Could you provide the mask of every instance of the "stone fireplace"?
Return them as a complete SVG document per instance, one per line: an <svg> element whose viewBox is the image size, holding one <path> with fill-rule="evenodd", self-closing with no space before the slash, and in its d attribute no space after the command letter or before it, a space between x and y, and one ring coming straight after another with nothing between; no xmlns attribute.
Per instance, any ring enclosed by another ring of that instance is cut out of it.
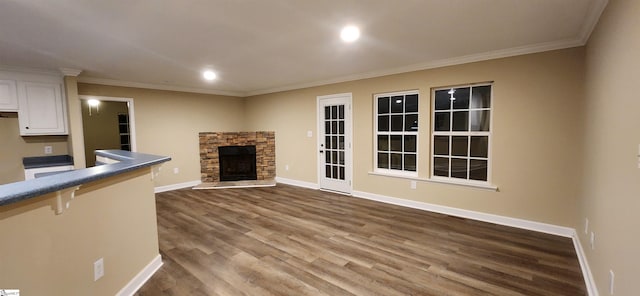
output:
<svg viewBox="0 0 640 296"><path fill-rule="evenodd" d="M275 183L275 132L269 132L262 131L258 132L199 132L200 161L201 167L201 181L205 184L213 186L225 181L245 181L254 180L263 185L265 181ZM247 162L255 157L255 178L250 174L247 175L245 171L251 169L252 163ZM232 175L238 175L235 177L221 179L221 165L224 171L228 172ZM226 154L231 154L221 164L220 155L221 150ZM240 156L240 154L249 154L249 156ZM255 152L254 156L251 156L251 151Z"/></svg>

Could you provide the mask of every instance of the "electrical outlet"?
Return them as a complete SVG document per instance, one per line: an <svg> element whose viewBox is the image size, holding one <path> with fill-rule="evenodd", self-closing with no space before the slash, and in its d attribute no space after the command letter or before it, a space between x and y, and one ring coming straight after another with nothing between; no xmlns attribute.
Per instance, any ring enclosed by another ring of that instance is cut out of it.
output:
<svg viewBox="0 0 640 296"><path fill-rule="evenodd" d="M311 138L312 136L313 138L313 132L311 130L307 131L307 135L306 133L307 137Z"/></svg>
<svg viewBox="0 0 640 296"><path fill-rule="evenodd" d="M614 295L614 281L615 275L613 271L611 269L609 272L609 291L610 295Z"/></svg>
<svg viewBox="0 0 640 296"><path fill-rule="evenodd" d="M417 185L417 182L412 180L411 182L410 180L410 188L412 189L416 189Z"/></svg>
<svg viewBox="0 0 640 296"><path fill-rule="evenodd" d="M589 222L588 218L585 218L585 222L584 231L585 234L588 234Z"/></svg>
<svg viewBox="0 0 640 296"><path fill-rule="evenodd" d="M101 258L94 262L94 281L96 281L102 277L104 276L104 262L103 258Z"/></svg>
<svg viewBox="0 0 640 296"><path fill-rule="evenodd" d="M289 165L285 165L285 171L288 171L289 169Z"/></svg>
<svg viewBox="0 0 640 296"><path fill-rule="evenodd" d="M173 172L174 174L178 174L179 172L179 168L175 167L174 169L173 167Z"/></svg>
<svg viewBox="0 0 640 296"><path fill-rule="evenodd" d="M595 237L594 232L591 232L590 239L590 244L592 251L595 247Z"/></svg>
<svg viewBox="0 0 640 296"><path fill-rule="evenodd" d="M52 154L53 152L52 146L44 146L44 154Z"/></svg>

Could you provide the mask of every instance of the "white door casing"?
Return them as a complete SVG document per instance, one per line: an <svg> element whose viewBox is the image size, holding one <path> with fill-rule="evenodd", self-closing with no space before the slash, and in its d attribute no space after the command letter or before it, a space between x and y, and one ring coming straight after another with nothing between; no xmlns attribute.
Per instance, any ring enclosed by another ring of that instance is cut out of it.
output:
<svg viewBox="0 0 640 296"><path fill-rule="evenodd" d="M352 93L344 93L317 97L318 105L318 158L317 162L318 172L318 182L320 189L350 194L352 190L352 113L351 109Z"/></svg>

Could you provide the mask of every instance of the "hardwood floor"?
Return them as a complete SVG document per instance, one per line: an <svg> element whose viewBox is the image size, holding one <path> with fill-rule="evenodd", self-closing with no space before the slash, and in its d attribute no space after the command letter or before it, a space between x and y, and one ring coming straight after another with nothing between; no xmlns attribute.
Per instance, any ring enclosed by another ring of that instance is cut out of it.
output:
<svg viewBox="0 0 640 296"><path fill-rule="evenodd" d="M160 249L164 265L135 295L150 295L587 295L572 241L566 238L406 208L330 193L277 184L277 187L207 190L179 190L157 194L158 225Z"/></svg>

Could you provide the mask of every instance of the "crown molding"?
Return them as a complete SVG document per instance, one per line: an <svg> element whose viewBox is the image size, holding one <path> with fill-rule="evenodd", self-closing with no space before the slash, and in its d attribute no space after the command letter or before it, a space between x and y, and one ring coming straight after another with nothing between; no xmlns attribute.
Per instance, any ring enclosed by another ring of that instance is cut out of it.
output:
<svg viewBox="0 0 640 296"><path fill-rule="evenodd" d="M61 75L62 77L61 72L52 70L35 68L23 67L4 65L0 65L0 71L18 72L30 74L35 74L60 77Z"/></svg>
<svg viewBox="0 0 640 296"><path fill-rule="evenodd" d="M580 38L581 42L585 45L593 32L601 16L609 2L609 0L595 0L591 5L581 29Z"/></svg>
<svg viewBox="0 0 640 296"><path fill-rule="evenodd" d="M103 85L150 89L183 92L218 95L238 97L245 97L246 93L242 92L238 92L218 90L178 86L159 84L116 80L88 77L83 76L78 78L78 82L83 83L99 84Z"/></svg>
<svg viewBox="0 0 640 296"><path fill-rule="evenodd" d="M79 69L67 68L59 68L60 72L65 76L70 76L77 77L83 71Z"/></svg>
<svg viewBox="0 0 640 296"><path fill-rule="evenodd" d="M246 92L246 96L253 96L292 90L319 86L378 77L404 73L431 69L496 59L562 49L582 46L586 44L580 39L571 39L552 42L542 43L500 50L490 51L488 52L432 61L428 62L390 69L340 77L332 79L291 85L280 87Z"/></svg>

